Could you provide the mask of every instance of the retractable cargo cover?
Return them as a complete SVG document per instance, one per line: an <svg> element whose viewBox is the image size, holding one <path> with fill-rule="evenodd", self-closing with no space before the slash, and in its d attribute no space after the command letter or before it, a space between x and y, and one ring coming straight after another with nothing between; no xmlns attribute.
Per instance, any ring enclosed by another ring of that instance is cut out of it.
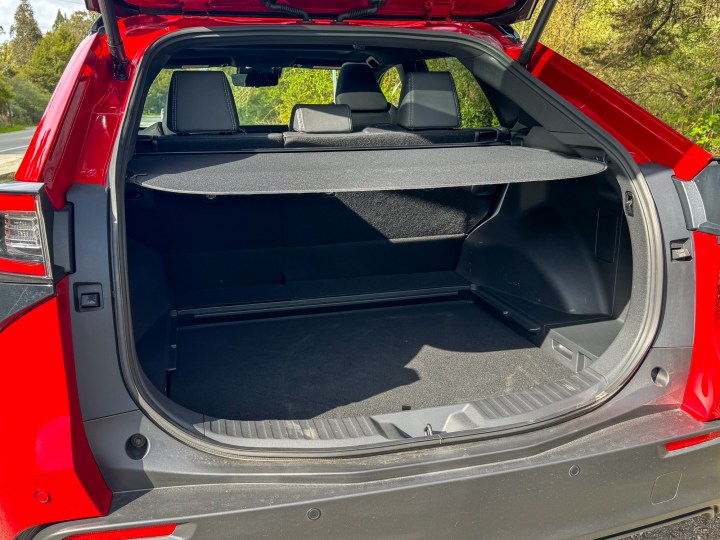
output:
<svg viewBox="0 0 720 540"><path fill-rule="evenodd" d="M556 180L590 176L606 171L606 164L599 161L566 156L555 152L523 147L487 146L483 147L447 147L376 150L341 150L195 154L151 154L134 156L128 167L128 181L152 189L182 193L217 195L242 194L317 193L438 188Z"/></svg>

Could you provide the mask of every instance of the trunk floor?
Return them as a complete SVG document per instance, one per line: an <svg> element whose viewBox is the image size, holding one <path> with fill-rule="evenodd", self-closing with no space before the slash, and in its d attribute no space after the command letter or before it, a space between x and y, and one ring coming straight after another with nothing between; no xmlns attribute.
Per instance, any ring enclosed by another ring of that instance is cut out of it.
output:
<svg viewBox="0 0 720 540"><path fill-rule="evenodd" d="M178 333L177 368L170 378L169 398L190 409L219 418L243 420L298 419L363 416L401 411L404 405L413 409L460 403L517 391L569 376L571 371L543 353L540 349L471 302L458 301L287 318L257 320L208 326L181 328Z"/></svg>

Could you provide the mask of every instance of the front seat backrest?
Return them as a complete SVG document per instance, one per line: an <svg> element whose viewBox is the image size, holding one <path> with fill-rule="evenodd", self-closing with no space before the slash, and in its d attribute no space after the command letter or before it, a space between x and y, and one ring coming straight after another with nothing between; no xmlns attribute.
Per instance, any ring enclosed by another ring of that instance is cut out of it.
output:
<svg viewBox="0 0 720 540"><path fill-rule="evenodd" d="M215 71L175 71L172 75L167 100L164 125L170 132L178 134L227 133L233 133L239 131L239 122L235 104L231 89L226 76L223 72Z"/></svg>

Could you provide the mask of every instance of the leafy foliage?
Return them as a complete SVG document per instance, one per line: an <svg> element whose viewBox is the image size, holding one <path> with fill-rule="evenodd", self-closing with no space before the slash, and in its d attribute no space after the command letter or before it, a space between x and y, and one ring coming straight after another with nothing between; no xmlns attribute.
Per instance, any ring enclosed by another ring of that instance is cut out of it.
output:
<svg viewBox="0 0 720 540"><path fill-rule="evenodd" d="M619 90L689 138L714 153L720 155L720 128L718 121L720 102L720 0L560 0L543 39L544 43ZM529 32L532 21L517 26L523 36Z"/></svg>
<svg viewBox="0 0 720 540"><path fill-rule="evenodd" d="M39 121L49 100L50 95L25 79L20 76L16 76L9 80L14 96L11 103L12 111L12 122L16 124L27 125L34 125Z"/></svg>
<svg viewBox="0 0 720 540"><path fill-rule="evenodd" d="M0 120L10 118L10 112L9 105L13 97L13 92L11 87L8 81L0 74Z"/></svg>
<svg viewBox="0 0 720 540"><path fill-rule="evenodd" d="M10 36L13 42L12 49L12 57L13 63L17 66L21 66L28 62L32 56L34 48L42 38L42 33L34 16L34 12L28 0L20 0L20 3L14 15L14 22L10 29Z"/></svg>
<svg viewBox="0 0 720 540"><path fill-rule="evenodd" d="M58 11L52 30L43 36L36 21L28 0L22 0L15 14L14 23L10 32L10 40L0 45L0 124L16 123L30 125L38 122L61 75L77 46L88 35L95 17L87 12L76 12L68 17ZM10 90L10 97L3 98L5 86Z"/></svg>
<svg viewBox="0 0 720 540"><path fill-rule="evenodd" d="M62 12L62 11L58 9L55 20L53 24L52 29L54 31L56 30L67 20L65 16Z"/></svg>
<svg viewBox="0 0 720 540"><path fill-rule="evenodd" d="M29 62L21 69L20 74L29 81L33 81L38 87L49 93L53 91L74 51L78 44L70 29L63 22L57 30L49 32L37 45Z"/></svg>

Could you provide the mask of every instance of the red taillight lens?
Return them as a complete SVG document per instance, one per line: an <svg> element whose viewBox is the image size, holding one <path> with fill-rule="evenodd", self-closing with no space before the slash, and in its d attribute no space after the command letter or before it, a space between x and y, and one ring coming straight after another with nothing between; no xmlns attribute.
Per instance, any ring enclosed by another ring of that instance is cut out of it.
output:
<svg viewBox="0 0 720 540"><path fill-rule="evenodd" d="M50 269L48 261L48 252L38 194L0 194L0 273L45 277L50 275Z"/></svg>
<svg viewBox="0 0 720 540"><path fill-rule="evenodd" d="M84 533L66 537L66 540L132 540L168 536L174 533L176 529L176 525L165 525L128 529L108 531Z"/></svg>

